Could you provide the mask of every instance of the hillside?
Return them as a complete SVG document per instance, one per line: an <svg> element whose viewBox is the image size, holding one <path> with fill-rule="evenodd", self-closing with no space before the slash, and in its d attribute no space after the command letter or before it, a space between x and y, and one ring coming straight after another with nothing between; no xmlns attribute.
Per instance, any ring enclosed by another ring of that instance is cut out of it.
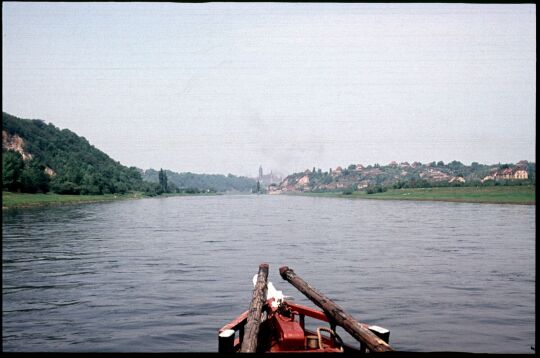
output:
<svg viewBox="0 0 540 358"><path fill-rule="evenodd" d="M2 121L3 189L12 191L33 192L44 192L51 191L62 194L105 194L124 193L135 190L153 192L156 186L142 180L141 171L134 167L127 168L90 144L85 138L81 137L67 129L60 130L51 123L47 124L41 120L21 119L3 112Z"/></svg>
<svg viewBox="0 0 540 358"><path fill-rule="evenodd" d="M364 190L368 192L379 191L384 188L404 188L454 186L462 186L517 185L535 183L535 163L521 161L515 164L500 164L486 165L473 162L469 167L458 161L453 161L447 164L441 161L425 164L415 162L411 164L405 162L400 164L393 162L385 166L377 164L367 166L351 164L345 169L340 167L324 172L320 169L314 169L289 175L278 185L268 187L269 193L294 192L317 192L350 191Z"/></svg>
<svg viewBox="0 0 540 358"><path fill-rule="evenodd" d="M41 120L22 119L3 112L2 119L3 190L34 193L50 191L61 194L123 194L130 191L142 191L151 195L159 194L162 190L159 184L158 171L151 169L144 171L135 167L125 167L92 145L84 138L67 129L60 130L51 123L47 124ZM232 175L180 173L165 170L169 184L169 191L199 192L204 191L233 192L250 192L256 185L256 180Z"/></svg>
<svg viewBox="0 0 540 358"><path fill-rule="evenodd" d="M206 191L229 192L233 191L242 192L251 192L252 189L256 187L256 180L249 178L240 176L228 175L210 174L178 173L168 170L164 170L169 183L173 183L179 190L188 191ZM158 170L150 169L141 174L143 179L150 182L158 183Z"/></svg>

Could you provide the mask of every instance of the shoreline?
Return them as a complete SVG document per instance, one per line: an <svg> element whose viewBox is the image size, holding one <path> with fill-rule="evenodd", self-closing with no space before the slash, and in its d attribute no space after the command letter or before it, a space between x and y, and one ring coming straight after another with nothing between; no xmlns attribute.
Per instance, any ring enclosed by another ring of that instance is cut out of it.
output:
<svg viewBox="0 0 540 358"><path fill-rule="evenodd" d="M138 194L132 194L117 195L113 194L97 195L77 195L43 194L16 193L6 192L2 192L2 211L12 209L21 209L65 205L74 205L90 203L109 202L113 201L138 199L148 197ZM6 198L9 204L5 205Z"/></svg>
<svg viewBox="0 0 540 358"><path fill-rule="evenodd" d="M150 198L165 198L177 196L199 196L222 195L218 193L200 193L196 194L176 193L170 193L157 196L148 196L141 193L133 193L120 195L118 194L91 195L64 195L51 193L43 194L16 193L6 192L2 192L2 210L35 208L39 208L51 206L85 204L126 200L132 200ZM6 199L10 204L5 205Z"/></svg>
<svg viewBox="0 0 540 358"><path fill-rule="evenodd" d="M416 201L450 202L461 203L521 205L536 205L535 196L535 186L534 186L471 187L449 187L402 189L390 189L386 192L369 194L362 192L355 192L347 195L340 192L286 192L278 195L304 196L309 197L323 197L349 199ZM179 196L205 196L226 195L222 193L169 193L156 196L148 196L138 192L121 195L116 194L94 195L63 195L50 193L46 194L37 194L2 192L2 210L33 208L62 205L70 205L150 198L165 198ZM5 205L6 199L9 204Z"/></svg>
<svg viewBox="0 0 540 358"><path fill-rule="evenodd" d="M287 195L313 197L325 197L350 199L383 200L419 201L455 202L460 203L491 204L530 205L536 205L535 198L535 186L514 187L484 187L479 189L474 187L428 188L400 189L391 189L386 192L369 194L362 192L355 192L352 194L346 195L336 192L323 192L319 193L309 192L292 192L280 194ZM472 194L471 191L477 191Z"/></svg>

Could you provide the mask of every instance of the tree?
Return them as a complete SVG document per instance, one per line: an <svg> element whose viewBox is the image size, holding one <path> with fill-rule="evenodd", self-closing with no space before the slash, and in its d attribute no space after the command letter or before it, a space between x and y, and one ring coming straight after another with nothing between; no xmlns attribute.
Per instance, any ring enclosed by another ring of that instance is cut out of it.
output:
<svg viewBox="0 0 540 358"><path fill-rule="evenodd" d="M332 183L333 179L332 176L328 175L326 175L326 177L325 175L321 181L322 184L328 184Z"/></svg>
<svg viewBox="0 0 540 358"><path fill-rule="evenodd" d="M172 193L179 193L179 191L178 187L174 184L174 181L173 183L172 181L167 183L168 190Z"/></svg>
<svg viewBox="0 0 540 358"><path fill-rule="evenodd" d="M6 189L10 191L20 191L22 187L21 177L24 166L24 162L20 153L10 150L3 152L2 164L3 174L3 189Z"/></svg>
<svg viewBox="0 0 540 358"><path fill-rule="evenodd" d="M352 188L349 188L345 189L342 193L342 195L352 195L354 191L354 189Z"/></svg>
<svg viewBox="0 0 540 358"><path fill-rule="evenodd" d="M36 160L32 159L30 162L26 163L22 171L21 176L22 192L33 193L40 192L44 193L48 192L49 188L49 177L45 174L44 170L44 166L39 164Z"/></svg>
<svg viewBox="0 0 540 358"><path fill-rule="evenodd" d="M167 177L166 173L162 170L164 169L160 169L160 171L158 175L160 189L162 190L160 191L165 193L168 192Z"/></svg>
<svg viewBox="0 0 540 358"><path fill-rule="evenodd" d="M459 161L458 161L455 160L449 163L448 162L448 167L455 170L459 169L465 166L464 165L464 164Z"/></svg>
<svg viewBox="0 0 540 358"><path fill-rule="evenodd" d="M76 184L72 182L68 181L60 180L54 180L52 181L51 182L51 187L53 191L59 194L65 194L76 195L80 194L80 187ZM108 190L104 190L104 193L108 193ZM57 179L57 177L54 178Z"/></svg>
<svg viewBox="0 0 540 358"><path fill-rule="evenodd" d="M50 179L49 185L51 190L58 192L65 192L87 194L99 194L120 192L130 190L146 191L149 187L142 181L141 170L133 167L129 168L125 167L91 145L85 138L81 137L67 129L61 130L50 123L46 125L43 121L23 119L15 117L3 112L2 117L3 130L10 136L20 136L24 141L24 150L32 155L31 161L22 161L5 151L7 156L3 161L3 188L14 191L42 191L46 190L45 180ZM50 178L41 175L45 167L51 168L56 175ZM14 167L15 161L20 163Z"/></svg>

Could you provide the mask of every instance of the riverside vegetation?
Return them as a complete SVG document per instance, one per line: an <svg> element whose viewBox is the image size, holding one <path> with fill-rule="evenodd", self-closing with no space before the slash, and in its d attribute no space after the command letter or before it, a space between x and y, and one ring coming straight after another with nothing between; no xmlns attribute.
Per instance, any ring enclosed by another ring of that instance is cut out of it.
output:
<svg viewBox="0 0 540 358"><path fill-rule="evenodd" d="M37 120L22 119L2 112L2 133L3 207L28 206L56 203L98 201L168 194L184 195L189 194L215 193L227 191L250 191L256 184L255 180L244 177L186 173L176 173L162 169L158 171L151 169L145 171L135 167L125 167L92 145L85 139L67 129L60 130L52 124ZM41 194L32 196L28 194Z"/></svg>
<svg viewBox="0 0 540 358"><path fill-rule="evenodd" d="M181 173L166 170L142 169L124 166L93 146L85 139L67 129L60 130L52 124L37 120L22 119L2 112L2 129L3 208L73 202L91 202L161 195L194 195L228 192L240 192L301 193L313 195L365 198L516 203L535 204L535 163L525 162L485 165L474 162L468 167L457 160L446 164L441 161L424 164L417 162L410 164L393 162L386 166L352 164L344 169L340 167L323 172L320 168L289 175L281 183L262 188L260 183L254 179L232 175ZM513 173L519 170L527 174L525 179L515 180L507 175L506 171Z"/></svg>
<svg viewBox="0 0 540 358"><path fill-rule="evenodd" d="M521 185L516 186L454 187L407 188L405 189L389 189L369 194L365 191L323 192L314 192L292 193L298 195L350 198L392 200L444 201L453 202L484 203L511 204L535 204L535 185Z"/></svg>

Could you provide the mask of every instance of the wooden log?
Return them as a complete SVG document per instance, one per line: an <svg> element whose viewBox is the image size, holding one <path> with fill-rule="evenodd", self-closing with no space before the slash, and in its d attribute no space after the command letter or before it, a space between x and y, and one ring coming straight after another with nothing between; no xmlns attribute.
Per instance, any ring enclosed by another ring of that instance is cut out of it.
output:
<svg viewBox="0 0 540 358"><path fill-rule="evenodd" d="M356 339L360 342L366 345L369 350L373 352L377 352L394 351L385 341L369 330L367 325L357 322L353 317L348 314L340 307L328 298L316 290L294 273L294 271L286 266L280 268L280 274L282 278L290 283L307 297L315 304L322 309L327 316L330 322L335 323L343 328Z"/></svg>
<svg viewBox="0 0 540 358"><path fill-rule="evenodd" d="M259 328L260 328L263 307L266 301L267 291L268 264L263 263L259 266L259 270L256 284L254 289L250 306L248 313L247 323L246 324L240 352L245 353L255 353L257 348Z"/></svg>

